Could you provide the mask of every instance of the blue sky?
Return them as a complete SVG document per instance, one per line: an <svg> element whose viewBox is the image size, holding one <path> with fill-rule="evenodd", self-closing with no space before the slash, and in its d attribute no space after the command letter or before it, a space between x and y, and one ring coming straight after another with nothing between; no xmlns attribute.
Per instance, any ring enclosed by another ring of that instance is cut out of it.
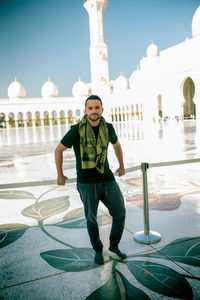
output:
<svg viewBox="0 0 200 300"><path fill-rule="evenodd" d="M0 98L7 98L7 88L16 76L26 89L27 97L40 97L42 84L49 78L59 87L59 96L71 96L72 87L79 77L86 82L90 82L89 43L89 25L87 12L83 6L83 0L0 0ZM200 0L108 0L108 5L104 14L105 38L108 48L110 79L116 79L122 71L125 76L129 77L136 68L141 58L146 55L146 49L152 41L162 50L181 42L187 37L191 38L191 28L192 18L197 8L200 4Z"/></svg>

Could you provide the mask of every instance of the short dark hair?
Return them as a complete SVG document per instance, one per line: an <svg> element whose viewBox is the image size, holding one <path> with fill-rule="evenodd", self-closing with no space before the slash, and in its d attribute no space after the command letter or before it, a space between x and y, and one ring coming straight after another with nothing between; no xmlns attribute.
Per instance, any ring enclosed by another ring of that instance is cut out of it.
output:
<svg viewBox="0 0 200 300"><path fill-rule="evenodd" d="M91 95L86 99L85 104L85 108L88 100L99 100L101 104L102 107L102 102L101 98L97 95Z"/></svg>

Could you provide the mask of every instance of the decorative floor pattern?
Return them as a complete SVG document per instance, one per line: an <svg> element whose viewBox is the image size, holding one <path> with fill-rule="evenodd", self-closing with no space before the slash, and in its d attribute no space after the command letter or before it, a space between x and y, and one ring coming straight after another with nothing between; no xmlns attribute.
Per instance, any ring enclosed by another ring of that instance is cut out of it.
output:
<svg viewBox="0 0 200 300"><path fill-rule="evenodd" d="M1 211L0 240L1 253L0 266L1 271L0 286L0 299L106 299L110 300L127 299L200 299L200 224L199 220L200 210L200 193L184 193L177 207L171 204L167 210L163 199L161 205L151 207L150 216L154 228L162 234L161 242L150 245L143 245L135 242L133 238L134 231L143 230L142 209L141 201L135 205L127 199L127 211L126 228L120 246L128 255L127 260L119 260L108 251L108 240L111 223L111 219L106 209L100 204L98 220L101 236L104 243L104 255L105 263L102 267L94 264L94 252L91 248L88 238L82 206L74 184L63 187L49 186L14 189L0 190ZM119 181L122 191L129 193L130 180ZM170 197L166 203L176 202L176 197ZM160 195L153 202L159 201Z"/></svg>

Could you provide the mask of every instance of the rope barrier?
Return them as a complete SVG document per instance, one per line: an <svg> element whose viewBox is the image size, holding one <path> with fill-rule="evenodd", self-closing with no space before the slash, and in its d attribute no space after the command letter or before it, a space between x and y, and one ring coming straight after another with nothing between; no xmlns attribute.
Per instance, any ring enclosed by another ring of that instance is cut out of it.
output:
<svg viewBox="0 0 200 300"><path fill-rule="evenodd" d="M150 168L155 167L166 166L175 165L184 164L193 163L200 162L200 158L196 158L198 159L181 160L175 161L162 162L154 163L149 163L149 167L152 167Z"/></svg>
<svg viewBox="0 0 200 300"><path fill-rule="evenodd" d="M149 216L148 195L148 188L147 173L147 169L151 167L157 167L174 165L183 164L193 163L200 162L200 159L190 159L188 160L170 161L166 162L150 163L141 163L141 169L143 177L143 198L144 208L143 212L144 216L144 231L141 231L134 234L134 238L136 242L143 244L151 244L159 242L161 240L161 236L160 233L154 231L150 231L149 220Z"/></svg>
<svg viewBox="0 0 200 300"><path fill-rule="evenodd" d="M36 186L53 185L57 184L56 180L45 180L41 181L37 181L25 182L16 183L0 184L0 189L13 188L27 187ZM148 164L149 168L155 167L166 166L174 165L183 164L193 163L200 162L200 158L196 159L183 160L175 161L162 162L154 163L150 163ZM136 165L136 166L128 168L125 169L126 173L128 173L136 171L141 169L141 165ZM76 182L76 178L72 178L67 180L67 183L71 183Z"/></svg>

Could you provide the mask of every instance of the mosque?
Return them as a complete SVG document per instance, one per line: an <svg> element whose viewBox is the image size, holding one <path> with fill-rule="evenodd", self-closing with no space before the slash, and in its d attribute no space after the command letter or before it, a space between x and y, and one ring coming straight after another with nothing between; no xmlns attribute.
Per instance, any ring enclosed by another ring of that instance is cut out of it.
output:
<svg viewBox="0 0 200 300"><path fill-rule="evenodd" d="M146 57L141 58L136 71L135 70L128 79L121 73L119 77L114 80L110 80L109 74L108 48L105 42L104 35L104 12L109 0L85 0L83 4L89 15L90 37L90 56L91 82L87 83L83 82L80 78L72 87L72 97L59 97L58 88L49 78L43 85L41 89L41 98L26 98L26 91L24 86L16 78L8 87L8 99L0 99L0 127L23 127L46 126L69 124L73 124L79 120L83 114L85 98L92 94L98 94L103 98L105 114L108 121L113 122L121 122L134 120L155 121L165 118L175 119L193 118L200 119L200 62L199 58L200 48L200 5L197 9L192 20L192 36L184 41L165 50L159 51L159 47L152 42L148 47L146 51Z"/></svg>

